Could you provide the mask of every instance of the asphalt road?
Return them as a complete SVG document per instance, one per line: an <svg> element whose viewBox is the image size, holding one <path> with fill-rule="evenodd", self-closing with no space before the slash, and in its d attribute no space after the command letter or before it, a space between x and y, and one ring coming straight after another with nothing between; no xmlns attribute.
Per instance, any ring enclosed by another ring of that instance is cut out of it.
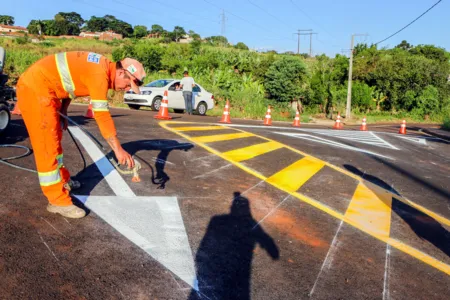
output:
<svg viewBox="0 0 450 300"><path fill-rule="evenodd" d="M142 182L131 182L131 175L121 175L111 167L98 148L84 133L74 127L70 129L82 146L87 165L84 170L80 154L67 133L63 138L64 163L83 186L73 197L84 203L90 214L85 219L71 220L46 212L46 200L40 191L37 175L0 164L1 199L0 204L0 299L384 299L448 299L450 292L450 142L427 136L409 128L406 136L397 134L398 126L369 127L370 132L359 132L356 127L346 127L344 131L304 124L299 129L280 124L265 128L258 122L232 120L231 126L218 126L217 118L173 114L170 121L155 121L153 112L112 109L121 143L143 164L139 174ZM15 117L11 128L0 140L0 144L31 145L21 117ZM82 118L86 107L72 105L68 115L103 142L95 121ZM13 162L20 166L34 168L33 155ZM0 157L17 155L20 150L0 148Z"/></svg>

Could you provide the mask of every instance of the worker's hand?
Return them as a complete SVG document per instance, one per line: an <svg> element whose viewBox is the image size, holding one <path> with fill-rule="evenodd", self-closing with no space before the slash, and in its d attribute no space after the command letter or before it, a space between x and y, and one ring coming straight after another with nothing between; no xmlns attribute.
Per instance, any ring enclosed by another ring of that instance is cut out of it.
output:
<svg viewBox="0 0 450 300"><path fill-rule="evenodd" d="M115 151L115 154L119 164L123 165L127 165L129 169L135 168L134 167L134 160L131 155L127 152L121 147Z"/></svg>

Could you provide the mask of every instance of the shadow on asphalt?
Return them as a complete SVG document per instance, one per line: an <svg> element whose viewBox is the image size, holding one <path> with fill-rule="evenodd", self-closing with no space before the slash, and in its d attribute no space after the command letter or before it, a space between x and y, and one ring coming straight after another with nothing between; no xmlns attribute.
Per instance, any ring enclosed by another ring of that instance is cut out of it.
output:
<svg viewBox="0 0 450 300"><path fill-rule="evenodd" d="M167 159L171 151L175 150L179 150L188 151L194 147L194 145L190 143L180 143L175 140L158 139L156 140L143 140L126 143L122 145L124 149L132 155L136 156L137 158L151 169L152 175L152 184L158 185L158 189L164 189L166 184L170 179L166 172L164 171ZM156 175L155 171L149 162L145 160L140 156L136 155L136 153L143 150L149 151L154 150L160 151L156 158L155 163Z"/></svg>
<svg viewBox="0 0 450 300"><path fill-rule="evenodd" d="M22 119L17 119L19 120L11 120L9 126L0 136L0 144L15 144L21 142L29 138L28 132Z"/></svg>
<svg viewBox="0 0 450 300"><path fill-rule="evenodd" d="M249 200L238 192L234 192L233 200L229 214L219 215L212 217L196 255L197 277L199 284L200 293L192 289L189 299L234 299L247 300L251 299L251 267L254 251L258 243L262 249L266 250L270 257L275 260L279 259L279 250L273 239L261 228L251 214Z"/></svg>
<svg viewBox="0 0 450 300"><path fill-rule="evenodd" d="M450 233L438 222L433 218L410 206L400 201L393 197L391 209L401 218L405 221L418 237L429 242L439 249L445 254L450 257ZM377 177L365 173L353 166L347 164L343 166L349 171L378 186L390 191L394 194L401 196L398 192L385 182Z"/></svg>
<svg viewBox="0 0 450 300"><path fill-rule="evenodd" d="M157 140L144 140L134 141L122 144L122 147L129 153L134 156L143 164L142 168L149 167L152 173L152 183L158 185L158 189L164 189L166 184L171 179L164 170L167 159L171 151L176 150L182 150L187 151L194 147L194 145L189 143L180 143L174 140L155 139ZM100 172L94 162L74 177L82 183L82 188L78 191L84 194L89 195L97 185L104 177ZM156 158L154 167L147 161L137 154L139 151L160 151ZM113 153L111 152L106 155L113 155Z"/></svg>

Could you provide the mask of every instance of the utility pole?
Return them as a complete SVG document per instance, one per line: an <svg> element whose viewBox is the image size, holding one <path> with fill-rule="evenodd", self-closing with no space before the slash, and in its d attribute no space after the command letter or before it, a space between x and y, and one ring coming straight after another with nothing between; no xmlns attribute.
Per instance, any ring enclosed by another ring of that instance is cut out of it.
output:
<svg viewBox="0 0 450 300"><path fill-rule="evenodd" d="M310 37L310 47L309 56L312 57L312 35L315 34L319 34L317 33L309 33Z"/></svg>
<svg viewBox="0 0 450 300"><path fill-rule="evenodd" d="M346 110L346 114L345 116L347 120L351 118L351 102L352 82L352 68L353 62L354 42L354 37L357 36L366 36L369 34L353 34L351 40L350 56L349 67L348 86L347 101Z"/></svg>
<svg viewBox="0 0 450 300"><path fill-rule="evenodd" d="M297 54L300 54L300 36L305 34L300 33L302 32L307 31L312 31L312 29L304 30L298 29L296 34L295 32L294 34L298 35L298 45Z"/></svg>

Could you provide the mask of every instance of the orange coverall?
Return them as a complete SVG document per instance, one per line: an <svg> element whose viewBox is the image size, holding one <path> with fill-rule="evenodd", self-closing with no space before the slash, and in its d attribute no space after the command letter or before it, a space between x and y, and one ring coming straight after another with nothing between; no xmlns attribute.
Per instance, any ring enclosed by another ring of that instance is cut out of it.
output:
<svg viewBox="0 0 450 300"><path fill-rule="evenodd" d="M102 135L105 139L116 135L116 130L108 108L107 95L108 89L114 88L116 65L97 53L81 52L60 53L45 57L34 64L21 76L17 85L17 91L18 105L29 134L34 153L41 188L44 194L52 205L65 206L73 204L68 191L62 186L70 180L70 175L63 163L63 151L61 146L62 130L58 112L61 108L63 99L71 99L81 96L90 96L95 118Z"/></svg>

